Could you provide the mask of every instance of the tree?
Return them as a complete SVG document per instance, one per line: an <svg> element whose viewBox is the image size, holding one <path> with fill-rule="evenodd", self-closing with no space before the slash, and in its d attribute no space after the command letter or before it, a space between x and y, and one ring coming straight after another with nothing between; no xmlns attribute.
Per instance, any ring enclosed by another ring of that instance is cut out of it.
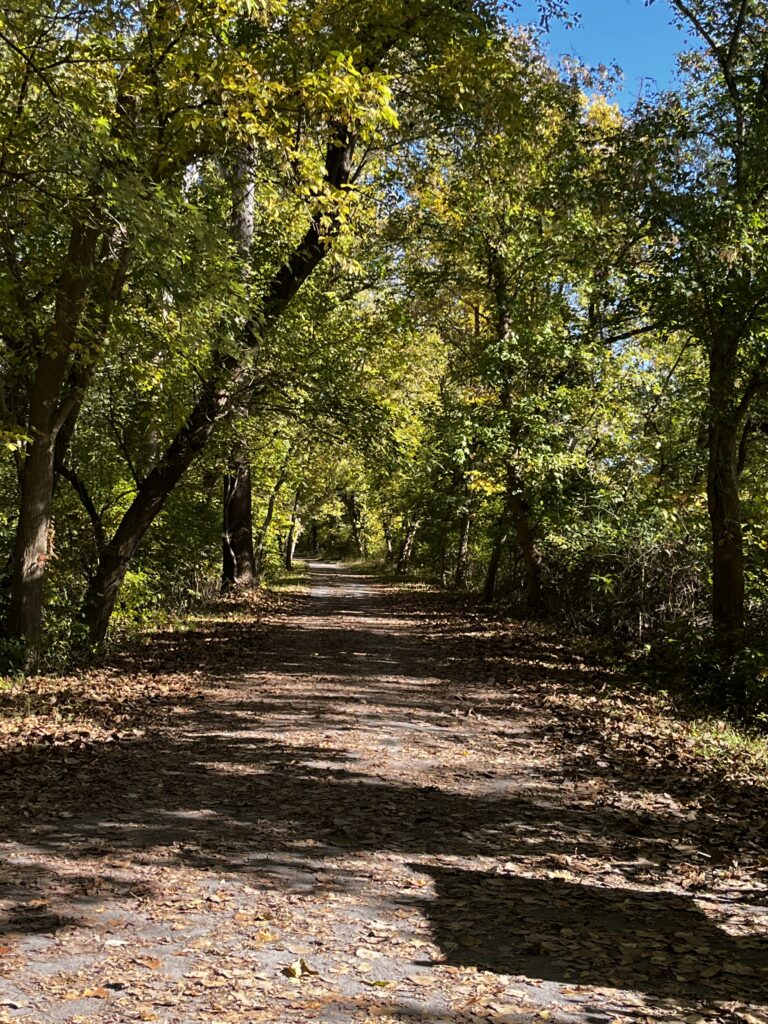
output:
<svg viewBox="0 0 768 1024"><path fill-rule="evenodd" d="M437 463L450 490L459 533L455 579L460 586L465 580L470 524L480 508L493 504L492 570L487 574L486 593L493 591L503 540L514 535L524 571L527 608L534 613L543 607L543 561L538 538L537 505L543 492L567 471L571 458L561 423L574 412L571 397L585 385L585 365L608 346L590 330L589 315L594 279L614 255L597 201L595 180L602 171L598 154L621 123L618 114L601 101L588 106L578 86L561 82L527 38L513 34L495 48L493 74L472 93L461 129L450 141L436 141L424 160L418 154L413 172L412 237L408 257L414 288L430 290L432 319L439 322L452 358L443 396L444 426L435 438Z"/></svg>
<svg viewBox="0 0 768 1024"><path fill-rule="evenodd" d="M657 306L669 326L689 332L706 353L709 369L707 491L712 547L712 614L718 644L725 650L735 650L742 644L745 619L745 585L740 476L751 408L768 387L768 253L765 225L768 214L768 193L765 186L765 162L768 151L768 6L760 0L671 0L681 24L691 32L699 45L682 60L688 78L683 106L673 123L674 157L664 165L664 202L657 220L657 255L666 275Z"/></svg>
<svg viewBox="0 0 768 1024"><path fill-rule="evenodd" d="M152 221L183 204L182 179L195 161L219 147L226 134L221 120L237 129L241 111L250 112L264 104L270 88L240 49L222 46L222 29L240 14L240 5L215 10L193 0L182 12L154 2L135 15L116 4L84 11L78 4L17 6L6 22L0 44L5 129L0 160L0 198L4 218L3 247L9 286L3 290L3 401L0 414L22 439L18 453L19 515L15 541L8 632L28 644L33 658L40 639L46 566L53 552L51 506L56 465L66 474L66 453L88 386L104 352L128 274L150 245Z"/></svg>

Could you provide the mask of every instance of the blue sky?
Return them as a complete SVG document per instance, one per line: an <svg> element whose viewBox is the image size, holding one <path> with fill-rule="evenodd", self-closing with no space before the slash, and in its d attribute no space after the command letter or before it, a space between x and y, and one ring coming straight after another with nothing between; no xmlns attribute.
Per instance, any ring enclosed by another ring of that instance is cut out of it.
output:
<svg viewBox="0 0 768 1024"><path fill-rule="evenodd" d="M672 14L667 0L658 0L650 7L646 7L643 0L571 0L570 7L582 15L580 26L570 30L553 21L545 41L546 49L555 60L562 54L576 55L589 65L617 63L624 71L625 79L619 99L623 105L632 105L644 81L646 86L664 88L673 85L676 66L675 54L684 48L685 35L671 24ZM537 21L536 0L521 0L515 22Z"/></svg>

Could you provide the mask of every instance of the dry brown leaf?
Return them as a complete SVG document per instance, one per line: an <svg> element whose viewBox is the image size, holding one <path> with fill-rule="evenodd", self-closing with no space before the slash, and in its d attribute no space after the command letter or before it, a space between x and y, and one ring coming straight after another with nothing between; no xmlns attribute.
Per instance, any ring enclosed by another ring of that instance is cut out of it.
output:
<svg viewBox="0 0 768 1024"><path fill-rule="evenodd" d="M425 987L434 985L436 983L436 979L432 976L420 974L412 974L407 976L407 979L414 984Z"/></svg>
<svg viewBox="0 0 768 1024"><path fill-rule="evenodd" d="M135 962L151 970L157 970L162 967L163 963L161 959L153 957L138 957Z"/></svg>

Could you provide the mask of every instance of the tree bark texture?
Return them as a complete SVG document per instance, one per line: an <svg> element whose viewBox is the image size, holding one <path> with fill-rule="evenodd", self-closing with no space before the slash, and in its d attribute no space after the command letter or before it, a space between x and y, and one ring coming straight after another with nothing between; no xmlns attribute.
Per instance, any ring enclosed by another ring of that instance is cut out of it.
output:
<svg viewBox="0 0 768 1024"><path fill-rule="evenodd" d="M462 589L466 586L469 556L469 544L471 525L471 515L467 510L461 516L459 528L459 539L454 579L454 584L457 589Z"/></svg>
<svg viewBox="0 0 768 1024"><path fill-rule="evenodd" d="M53 484L57 436L69 413L69 406L62 404L62 393L70 368L72 347L77 337L90 285L99 232L95 226L77 224L73 227L59 283L52 325L36 367L29 395L28 430L31 439L19 471L20 500L18 521L14 544L10 607L7 626L9 635L27 644L31 661L35 661L42 627L43 593L46 565L51 554Z"/></svg>
<svg viewBox="0 0 768 1024"><path fill-rule="evenodd" d="M222 547L223 564L222 589L252 586L256 578L256 568L253 541L252 496L250 466L246 460L236 462L232 472L224 476Z"/></svg>
<svg viewBox="0 0 768 1024"><path fill-rule="evenodd" d="M710 413L707 485L708 508L711 528L713 585L712 594L713 625L718 642L727 647L738 647L743 634L745 610L745 594L743 540L739 482L739 453L741 422L738 407L735 402L737 345L727 338L717 338L711 346L710 365Z"/></svg>
<svg viewBox="0 0 768 1024"><path fill-rule="evenodd" d="M507 533L505 527L505 520L502 516L497 525L493 541L493 545L486 572L483 593L483 600L487 603L492 603L495 599L498 575L505 545L507 541Z"/></svg>
<svg viewBox="0 0 768 1024"><path fill-rule="evenodd" d="M289 528L285 543L284 559L285 569L292 571L296 547L302 530L299 514L300 500L300 490L297 489L294 500Z"/></svg>
<svg viewBox="0 0 768 1024"><path fill-rule="evenodd" d="M408 571L413 554L417 535L420 525L420 521L416 518L411 517L406 521L404 534L397 561L397 573L403 575Z"/></svg>

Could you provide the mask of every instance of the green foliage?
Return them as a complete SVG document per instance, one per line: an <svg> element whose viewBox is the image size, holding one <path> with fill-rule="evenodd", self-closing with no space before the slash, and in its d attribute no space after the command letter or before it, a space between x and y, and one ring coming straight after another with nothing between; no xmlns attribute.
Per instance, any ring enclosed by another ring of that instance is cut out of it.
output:
<svg viewBox="0 0 768 1024"><path fill-rule="evenodd" d="M45 579L43 658L61 662L83 641L82 602L128 512L158 474L173 476L173 457L203 395L223 392L191 467L148 503L147 534L131 562L115 609L115 633L145 628L215 592L220 582L222 477L240 463L250 468L258 576L281 573L290 534L304 553L381 558L502 599L516 613L554 616L660 658L666 672L698 675L702 697L726 699L753 715L765 700L763 641L768 635L768 466L762 441L768 429L767 131L765 4L693 0L672 5L697 42L682 59L683 87L625 115L600 94L601 81L574 65L566 77L548 64L534 34L511 27L497 4L252 1L191 2L181 8L16 4L0 22L0 546L3 556L2 610L21 569ZM710 595L717 588L719 538L743 546L749 630L730 651L710 635ZM30 471L41 450L58 473L31 550L21 544ZM729 478L731 509L717 527L718 487ZM253 208L246 239L235 227L240 208ZM565 13L555 2L542 4L542 20ZM4 654L24 653L10 631ZM311 276L295 271L311 256Z"/></svg>

